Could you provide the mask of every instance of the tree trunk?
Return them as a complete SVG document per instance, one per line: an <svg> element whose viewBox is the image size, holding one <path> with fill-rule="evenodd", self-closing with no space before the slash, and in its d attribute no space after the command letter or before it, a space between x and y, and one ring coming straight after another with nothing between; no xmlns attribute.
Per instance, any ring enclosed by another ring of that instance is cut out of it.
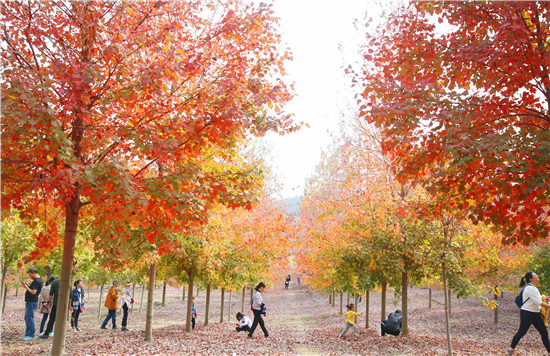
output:
<svg viewBox="0 0 550 356"><path fill-rule="evenodd" d="M182 301L185 301L186 288L184 284L183 288L182 297Z"/></svg>
<svg viewBox="0 0 550 356"><path fill-rule="evenodd" d="M408 337L408 274L405 270L403 273L402 271L402 336Z"/></svg>
<svg viewBox="0 0 550 356"><path fill-rule="evenodd" d="M163 286L162 304L162 307L165 307L165 302L166 292L166 288L167 284L166 281L164 281Z"/></svg>
<svg viewBox="0 0 550 356"><path fill-rule="evenodd" d="M154 296L155 283L156 275L156 271L157 263L153 262L150 267L149 283L148 288L147 308L146 315L145 337L144 341L153 342L152 329L153 316Z"/></svg>
<svg viewBox="0 0 550 356"><path fill-rule="evenodd" d="M343 314L343 292L341 292L340 295L340 314Z"/></svg>
<svg viewBox="0 0 550 356"><path fill-rule="evenodd" d="M193 273L188 273L188 281L189 279L188 286L188 296L186 312L186 332L191 332L192 330L191 320L192 318L193 293L194 289L194 277Z"/></svg>
<svg viewBox="0 0 550 356"><path fill-rule="evenodd" d="M220 319L220 323L223 323L224 311L224 302L225 290L223 287L221 290L221 306Z"/></svg>
<svg viewBox="0 0 550 356"><path fill-rule="evenodd" d="M252 303L253 298L253 294L254 290L253 287L250 291L250 303Z"/></svg>
<svg viewBox="0 0 550 356"><path fill-rule="evenodd" d="M382 282L381 307L381 322L385 320L386 312L386 296L387 284L386 282Z"/></svg>
<svg viewBox="0 0 550 356"><path fill-rule="evenodd" d="M141 298L139 312L141 312L142 308L144 293L144 292L146 288L146 286L144 285L142 285L142 289Z"/></svg>
<svg viewBox="0 0 550 356"><path fill-rule="evenodd" d="M90 285L88 285L88 288L86 296L89 298L90 298ZM89 300L88 301L89 303Z"/></svg>
<svg viewBox="0 0 550 356"><path fill-rule="evenodd" d="M329 295L329 299L328 302L330 306L332 303L332 291Z"/></svg>
<svg viewBox="0 0 550 356"><path fill-rule="evenodd" d="M209 324L209 315L210 301L211 289L211 285L209 284L207 284L206 293L206 299L205 316L204 327L208 326Z"/></svg>
<svg viewBox="0 0 550 356"><path fill-rule="evenodd" d="M2 308L2 313L6 312L5 311L6 301L7 297L8 287L6 283L3 293Z"/></svg>
<svg viewBox="0 0 550 356"><path fill-rule="evenodd" d="M335 292L336 291L332 290L332 307L336 306L335 305Z"/></svg>
<svg viewBox="0 0 550 356"><path fill-rule="evenodd" d="M65 349L65 345L66 323L68 314L69 294L70 290L75 248L76 236L78 228L80 201L80 187L77 182L73 190L73 196L70 202L65 204L66 215L65 222L65 232L63 246L63 253L60 277L60 282L57 305L66 306L57 308L56 317L56 322L54 328L54 334L51 353L52 356L63 356ZM82 118L75 119L75 127L73 133L75 144L75 157L80 158L81 152L82 130L83 132Z"/></svg>
<svg viewBox="0 0 550 356"><path fill-rule="evenodd" d="M136 284L134 283L133 282L132 298L136 297L135 296L135 288ZM136 303L131 303L131 310L129 310L133 313L134 304Z"/></svg>
<svg viewBox="0 0 550 356"><path fill-rule="evenodd" d="M242 302L241 313L244 313L245 297L245 289L247 288L243 287L242 294Z"/></svg>
<svg viewBox="0 0 550 356"><path fill-rule="evenodd" d="M350 303L350 297L349 292L350 291L346 292L347 296L347 305L351 304Z"/></svg>
<svg viewBox="0 0 550 356"><path fill-rule="evenodd" d="M498 324L498 296L495 291L494 295L494 299L496 304L494 311L494 324Z"/></svg>
<svg viewBox="0 0 550 356"><path fill-rule="evenodd" d="M356 309L354 310L358 311L358 300L359 298L357 293L354 293L354 304ZM354 323L357 324L357 316L355 316Z"/></svg>
<svg viewBox="0 0 550 356"><path fill-rule="evenodd" d="M228 315L228 321L232 320L231 319L232 300L232 290L230 290L229 293L229 298Z"/></svg>
<svg viewBox="0 0 550 356"><path fill-rule="evenodd" d="M198 297L200 289L198 285L197 288L197 294L196 294Z"/></svg>
<svg viewBox="0 0 550 356"><path fill-rule="evenodd" d="M445 314L446 328L446 332L448 352L448 356L452 356L452 343L450 331L450 322L449 318L450 312L450 305L449 301L450 297L447 292L447 284L445 264L444 262L442 265L442 273L443 285L445 301Z"/></svg>
<svg viewBox="0 0 550 356"><path fill-rule="evenodd" d="M15 285L16 291L15 297L18 297L19 288L19 284L17 284Z"/></svg>
<svg viewBox="0 0 550 356"><path fill-rule="evenodd" d="M432 288L429 288L429 308L432 308Z"/></svg>
<svg viewBox="0 0 550 356"><path fill-rule="evenodd" d="M370 305L370 290L366 290L365 303L366 301L366 313L365 311L366 326L367 330L369 327L369 323Z"/></svg>
<svg viewBox="0 0 550 356"><path fill-rule="evenodd" d="M6 278L8 269L6 268L2 268L2 280L0 284L0 298L2 298L0 302L0 306L1 305L5 304L2 302L5 300L4 291L5 286L7 289ZM2 313L4 312L2 308Z"/></svg>
<svg viewBox="0 0 550 356"><path fill-rule="evenodd" d="M102 298L103 294L104 284L102 284L100 290L100 295L99 299L98 312L97 319L100 319L101 308Z"/></svg>
<svg viewBox="0 0 550 356"><path fill-rule="evenodd" d="M451 304L451 291L449 288L447 292L448 294L448 311L450 315L452 313Z"/></svg>

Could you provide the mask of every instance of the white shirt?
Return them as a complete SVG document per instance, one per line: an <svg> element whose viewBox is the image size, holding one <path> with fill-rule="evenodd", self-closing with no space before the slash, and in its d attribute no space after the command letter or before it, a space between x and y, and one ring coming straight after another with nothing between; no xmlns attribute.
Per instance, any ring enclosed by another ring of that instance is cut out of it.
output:
<svg viewBox="0 0 550 356"><path fill-rule="evenodd" d="M252 323L251 319L244 315L240 322L240 325L238 326L242 327L246 325L250 328L252 327Z"/></svg>
<svg viewBox="0 0 550 356"><path fill-rule="evenodd" d="M536 313L540 313L541 309L542 297L538 289L533 285L529 283L525 287L523 291L523 300L524 304L520 309Z"/></svg>
<svg viewBox="0 0 550 356"><path fill-rule="evenodd" d="M253 299L253 309L258 310L262 310L262 299L261 294L258 289L254 292Z"/></svg>

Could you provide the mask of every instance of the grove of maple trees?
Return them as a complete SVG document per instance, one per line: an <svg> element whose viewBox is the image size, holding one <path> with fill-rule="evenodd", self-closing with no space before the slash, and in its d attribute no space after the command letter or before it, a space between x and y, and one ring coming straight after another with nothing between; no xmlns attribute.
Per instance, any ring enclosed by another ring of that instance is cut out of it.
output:
<svg viewBox="0 0 550 356"><path fill-rule="evenodd" d="M542 2L414 2L399 5L378 21L367 20L362 44L357 44L363 60L346 68L356 100L350 105L331 146L325 149L313 175L308 179L298 215L289 214L280 196L276 175L258 139L270 132L287 135L301 128L283 108L294 97L293 85L287 82L284 66L293 56L281 43L278 20L270 5L238 1L64 2L7 1L0 4L3 21L2 160L2 282L0 292L3 313L9 290L17 289L29 266L39 266L43 278L60 275L59 305L68 304L70 285L79 278L98 291L98 320L109 283L117 277L141 288L140 313L145 300L142 341L169 341L154 331L158 313L153 291L162 286L162 307L170 307L166 293L179 288L185 319L181 331L191 332L192 297L204 292L201 327L221 331L211 318L215 309L221 325L248 308L253 287L261 280L275 287L290 270L303 277L300 292L331 308L326 313L342 314L345 303L364 301L365 314L357 319L369 339L391 310L389 298L402 310L404 345L410 345L410 354L423 354L424 337L417 314L424 307L444 332L436 339L445 346L438 351L453 356L457 341L452 322L454 304L461 308L474 298L491 316L489 324L510 324L510 309L499 319L502 298L516 296L518 279L527 269L536 271L541 277L540 291L550 295L549 237L550 81L547 37L550 26L550 5ZM58 308L51 355L66 353L67 308ZM278 353L301 353L287 339L275 340ZM370 355L369 344L388 348L373 341L350 349ZM285 335L285 318L279 318L274 328ZM328 352L344 352L341 344L331 344ZM423 306L419 306L419 292L430 293ZM432 293L443 300L432 308ZM231 310L236 295L242 304ZM220 294L219 306L210 302ZM206 329L206 338L217 338Z"/></svg>

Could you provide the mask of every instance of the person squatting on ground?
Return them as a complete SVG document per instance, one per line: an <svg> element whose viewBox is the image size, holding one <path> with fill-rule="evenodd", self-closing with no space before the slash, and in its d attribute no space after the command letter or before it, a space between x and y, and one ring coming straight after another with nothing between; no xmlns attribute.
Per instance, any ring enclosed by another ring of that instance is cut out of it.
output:
<svg viewBox="0 0 550 356"><path fill-rule="evenodd" d="M49 302L48 302L51 307L51 309L48 323L43 335L40 335L39 338L46 339L51 336L53 336L53 329L56 318L57 304L59 292L60 283L60 279L56 278L51 284L49 295Z"/></svg>
<svg viewBox="0 0 550 356"><path fill-rule="evenodd" d="M192 330L194 330L196 321L197 313L195 305L195 297L193 297L192 300L192 313L191 318L192 326Z"/></svg>
<svg viewBox="0 0 550 356"><path fill-rule="evenodd" d="M49 302L49 295L51 284L55 279L55 277L50 277L46 284L43 288L39 296L39 312L43 314L43 315L40 327L39 336L41 336L45 333L43 331L46 325L47 320L49 315L51 311L51 306Z"/></svg>
<svg viewBox="0 0 550 356"><path fill-rule="evenodd" d="M550 341L548 335L548 331L541 316L541 308L550 308L550 304L542 302L542 297L539 291L536 287L540 280L537 274L533 272L527 272L523 278L522 276L519 287L525 287L522 291L522 303L520 314L520 323L519 330L512 339L511 348L506 351L511 355L516 355L515 347L517 346L522 337L526 334L532 324L537 330L541 336L542 341L548 353L550 353Z"/></svg>
<svg viewBox="0 0 550 356"><path fill-rule="evenodd" d="M69 309L71 313L71 327L73 332L79 332L82 330L78 326L78 322L80 314L83 310L84 299L82 287L83 287L83 283L81 279L74 282L74 287L71 291L70 296Z"/></svg>
<svg viewBox="0 0 550 356"><path fill-rule="evenodd" d="M400 310L396 310L395 313L390 313L387 319L380 323L380 329L379 336L385 336L385 334L390 334L398 337L402 330L402 313Z"/></svg>
<svg viewBox="0 0 550 356"><path fill-rule="evenodd" d="M130 283L125 283L125 287L123 290L122 300L123 304L122 306L123 312L123 317L121 327L122 325L121 330L124 331L129 331L129 329L127 329L127 324L129 309L131 305L133 302L132 295L128 287L132 284Z"/></svg>
<svg viewBox="0 0 550 356"><path fill-rule="evenodd" d="M236 330L237 332L246 331L250 331L250 330L252 326L252 320L240 312L238 312L236 316L237 319L240 323L237 324Z"/></svg>
<svg viewBox="0 0 550 356"><path fill-rule="evenodd" d="M362 313L363 312L356 313L355 310L355 305L352 303L346 306L348 310L347 312L342 315L347 317L346 318L345 327L344 329L339 336L341 339L352 326L354 331L354 336L358 335L357 334L357 328L355 324L355 316L361 315Z"/></svg>
<svg viewBox="0 0 550 356"><path fill-rule="evenodd" d="M265 327L264 321L262 317L262 313L264 304L262 300L261 293L265 290L266 286L263 282L260 282L256 288L253 295L252 308L254 316L254 320L251 328L248 335L249 338L252 338L254 332L258 324L259 324L266 338L269 337L269 334Z"/></svg>
<svg viewBox="0 0 550 356"><path fill-rule="evenodd" d="M116 322L116 314L118 307L118 301L119 295L116 288L120 285L119 281L114 280L112 285L109 289L105 302L104 306L108 309L108 314L102 324L100 328L103 329L107 329L106 326L110 319L112 321L112 328L113 330L117 329Z"/></svg>
<svg viewBox="0 0 550 356"><path fill-rule="evenodd" d="M43 286L43 282L38 273L37 269L33 267L28 270L28 276L33 280L29 286L26 282L21 282L21 285L26 289L25 298L25 319L26 328L25 335L20 338L22 340L34 340L35 338L36 328L34 318L35 311L38 306L39 296Z"/></svg>

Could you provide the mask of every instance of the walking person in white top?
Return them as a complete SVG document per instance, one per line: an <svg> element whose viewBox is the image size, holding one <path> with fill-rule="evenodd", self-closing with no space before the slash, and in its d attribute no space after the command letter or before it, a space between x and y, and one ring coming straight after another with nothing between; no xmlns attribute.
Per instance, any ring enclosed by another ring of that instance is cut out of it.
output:
<svg viewBox="0 0 550 356"><path fill-rule="evenodd" d="M122 304L123 313L122 326L121 330L124 331L129 331L128 327L127 329L128 312L132 302L133 302L132 295L129 289L131 285L131 283L125 283L125 287L123 290L124 293L122 297L122 301L123 305Z"/></svg>
<svg viewBox="0 0 550 356"><path fill-rule="evenodd" d="M523 304L520 313L520 326L518 331L513 338L511 345L511 349L508 349L508 354L512 355L516 355L515 347L516 347L520 340L528 331L531 325L533 325L541 335L542 341L548 352L550 353L550 341L548 336L548 332L541 317L541 307L550 308L550 304L542 302L542 298L540 293L536 286L540 280L536 273L532 272L527 272L520 282L520 287L524 287L523 294Z"/></svg>
<svg viewBox="0 0 550 356"><path fill-rule="evenodd" d="M268 338L269 334L265 327L263 318L262 317L262 313L264 304L262 300L261 294L265 289L265 284L261 281L255 289L253 296L252 309L253 307L254 320L251 328L247 337L251 338L258 324L259 324L263 331L266 338Z"/></svg>

